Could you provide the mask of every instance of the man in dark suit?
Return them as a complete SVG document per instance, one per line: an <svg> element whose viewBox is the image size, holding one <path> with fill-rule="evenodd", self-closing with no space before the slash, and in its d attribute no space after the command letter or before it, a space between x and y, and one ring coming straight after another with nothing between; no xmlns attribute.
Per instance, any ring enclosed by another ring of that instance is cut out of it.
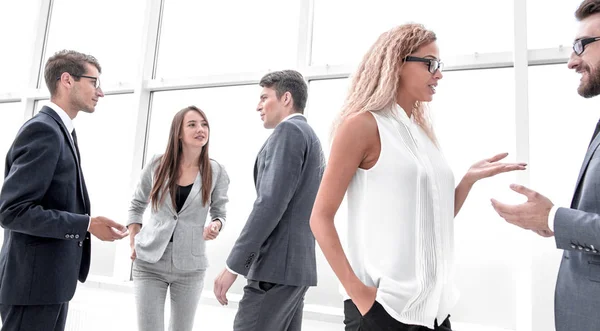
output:
<svg viewBox="0 0 600 331"><path fill-rule="evenodd" d="M291 70L268 73L261 79L260 84L263 88L257 108L266 129L275 129L259 153L255 163L254 174L257 196L251 213L227 260L227 267L215 280L214 293L221 304L227 304L226 294L239 273L249 279L234 322L234 331L280 331L285 330L296 331L301 329L304 297L308 287L317 285L315 249L315 240L309 225L309 219L323 173L324 158L320 142L312 128L308 124L303 114L307 98L307 86L301 74Z"/></svg>
<svg viewBox="0 0 600 331"><path fill-rule="evenodd" d="M513 185L512 189L528 197L528 201L524 204L513 206L503 204L494 200L492 202L497 212L509 222L533 231L545 237L554 236L557 248L563 250L563 257L559 271L555 292L555 326L557 331L592 330L600 330L600 315L597 310L600 305L600 202L598 198L600 194L600 122L598 122L587 151L577 180L570 208L554 206L550 200L537 192L519 185ZM568 67L583 75L577 92L586 99L600 94L600 41L600 12L600 0L584 0L574 14L580 22L579 30L576 36Z"/></svg>
<svg viewBox="0 0 600 331"><path fill-rule="evenodd" d="M72 121L80 111L92 113L100 97L104 96L100 86L100 66L94 57L73 51L60 51L47 60L45 68L45 80L51 96L51 102L22 126L6 156L5 180L0 193L0 224L4 229L4 240L0 255L0 313L2 320L2 331L49 331L64 330L69 302L73 297L78 280L84 282L88 274L90 263L90 233L102 240L111 241L125 237L128 233L125 227L105 217L90 217L90 203L81 167L77 138Z"/></svg>

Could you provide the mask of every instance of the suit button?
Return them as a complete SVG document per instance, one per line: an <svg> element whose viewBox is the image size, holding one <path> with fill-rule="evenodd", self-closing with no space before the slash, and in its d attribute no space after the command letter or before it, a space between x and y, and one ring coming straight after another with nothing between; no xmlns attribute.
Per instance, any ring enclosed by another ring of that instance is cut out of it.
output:
<svg viewBox="0 0 600 331"><path fill-rule="evenodd" d="M75 239L79 239L79 235L77 233L75 236Z"/></svg>
<svg viewBox="0 0 600 331"><path fill-rule="evenodd" d="M578 248L577 247L575 244L571 244L571 248L574 249Z"/></svg>
<svg viewBox="0 0 600 331"><path fill-rule="evenodd" d="M74 237L73 233L72 235L71 233L70 238L73 239Z"/></svg>
<svg viewBox="0 0 600 331"><path fill-rule="evenodd" d="M173 219L176 220L177 220L177 216L173 216Z"/></svg>
<svg viewBox="0 0 600 331"><path fill-rule="evenodd" d="M79 248L80 247L82 247L82 243L80 240L78 243Z"/></svg>
<svg viewBox="0 0 600 331"><path fill-rule="evenodd" d="M590 252L592 250L590 248L586 247L583 249L587 252Z"/></svg>
<svg viewBox="0 0 600 331"><path fill-rule="evenodd" d="M69 239L69 234L66 234L65 237L67 239Z"/></svg>
<svg viewBox="0 0 600 331"><path fill-rule="evenodd" d="M579 245L578 244L578 249L581 250L583 250L583 246Z"/></svg>
<svg viewBox="0 0 600 331"><path fill-rule="evenodd" d="M597 254L599 251L597 249L593 249L593 253Z"/></svg>
<svg viewBox="0 0 600 331"><path fill-rule="evenodd" d="M255 255L255 253L251 253L250 256L250 257L254 257Z"/></svg>
<svg viewBox="0 0 600 331"><path fill-rule="evenodd" d="M246 264L245 267L247 269L251 266L248 264Z"/></svg>

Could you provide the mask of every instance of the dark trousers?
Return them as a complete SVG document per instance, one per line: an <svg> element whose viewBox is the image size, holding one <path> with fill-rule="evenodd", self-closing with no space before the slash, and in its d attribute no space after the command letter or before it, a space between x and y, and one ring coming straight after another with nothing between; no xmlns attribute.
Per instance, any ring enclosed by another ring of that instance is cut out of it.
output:
<svg viewBox="0 0 600 331"><path fill-rule="evenodd" d="M433 330L424 326L416 325L410 325L399 322L389 315L381 305L376 301L370 310L363 316L360 313L356 306L351 300L346 300L344 303L344 313L345 317L344 321L345 327L345 331L429 331ZM440 326L436 319L433 331L451 331L451 325L448 316Z"/></svg>
<svg viewBox="0 0 600 331"><path fill-rule="evenodd" d="M0 305L0 314L2 321L2 326L1 331L63 331L65 327L68 309L68 302L63 304L45 305Z"/></svg>
<svg viewBox="0 0 600 331"><path fill-rule="evenodd" d="M248 284L244 288L244 294L239 304L238 311L234 320L234 331L301 331L304 302L304 297L308 289L306 286L291 286L252 280L248 280Z"/></svg>

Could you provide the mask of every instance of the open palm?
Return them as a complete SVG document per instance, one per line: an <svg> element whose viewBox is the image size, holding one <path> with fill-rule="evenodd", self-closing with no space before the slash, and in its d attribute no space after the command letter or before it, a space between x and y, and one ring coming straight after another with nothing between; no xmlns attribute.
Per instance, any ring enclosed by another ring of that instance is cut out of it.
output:
<svg viewBox="0 0 600 331"><path fill-rule="evenodd" d="M508 172L518 170L525 170L527 163L508 163L498 162L506 157L509 153L501 153L490 158L482 160L472 165L465 176L469 181L473 183L481 179L491 177L500 173Z"/></svg>

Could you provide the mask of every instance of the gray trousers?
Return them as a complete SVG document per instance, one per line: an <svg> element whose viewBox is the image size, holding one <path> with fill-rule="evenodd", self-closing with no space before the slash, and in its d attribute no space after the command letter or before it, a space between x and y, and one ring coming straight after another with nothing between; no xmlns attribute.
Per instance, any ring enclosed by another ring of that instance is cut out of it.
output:
<svg viewBox="0 0 600 331"><path fill-rule="evenodd" d="M192 331L196 311L202 290L205 270L182 271L176 268L172 261L172 243L169 243L162 258L154 264L137 259L133 262L133 280L137 311L137 318L139 331L164 331L164 309L167 290L170 287L171 311L169 325L169 331Z"/></svg>
<svg viewBox="0 0 600 331"><path fill-rule="evenodd" d="M260 281L248 280L248 284L244 288L244 295L239 303L239 307L234 322L234 331L301 331L302 319L304 304L304 297L308 289L306 286L293 286L283 285Z"/></svg>

